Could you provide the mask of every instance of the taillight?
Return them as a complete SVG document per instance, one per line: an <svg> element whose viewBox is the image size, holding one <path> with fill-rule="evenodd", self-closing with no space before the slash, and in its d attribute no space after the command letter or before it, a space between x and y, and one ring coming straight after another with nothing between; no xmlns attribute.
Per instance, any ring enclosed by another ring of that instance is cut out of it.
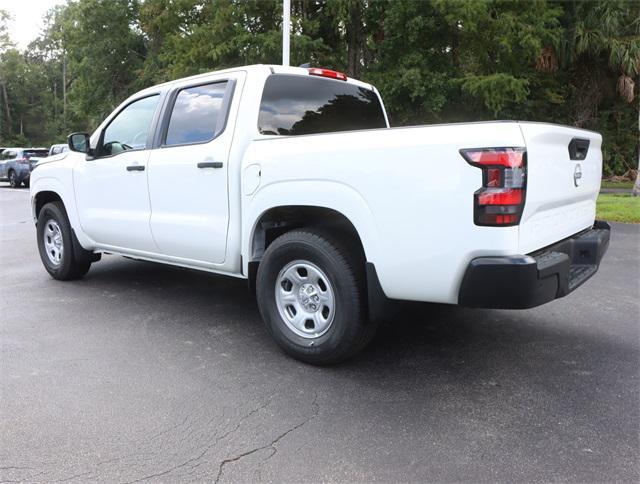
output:
<svg viewBox="0 0 640 484"><path fill-rule="evenodd" d="M341 72L320 68L309 68L309 74L311 75L325 77L340 80L347 81L347 75Z"/></svg>
<svg viewBox="0 0 640 484"><path fill-rule="evenodd" d="M460 153L468 163L482 169L483 185L474 195L474 224L482 226L511 226L519 224L524 209L526 190L526 148L483 148L481 149L461 149Z"/></svg>

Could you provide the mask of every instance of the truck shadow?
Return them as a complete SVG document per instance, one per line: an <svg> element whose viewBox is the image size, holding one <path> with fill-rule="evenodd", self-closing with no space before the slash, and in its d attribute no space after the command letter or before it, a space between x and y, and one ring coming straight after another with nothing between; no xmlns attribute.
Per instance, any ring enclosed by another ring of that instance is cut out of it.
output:
<svg viewBox="0 0 640 484"><path fill-rule="evenodd" d="M561 300L549 305L527 311L506 311L471 309L439 304L403 303L396 317L382 323L374 340L362 353L346 363L323 369L329 373L346 375L367 372L398 377L406 370L411 370L411 380L439 372L453 372L464 378L486 380L490 385L504 373L523 376L528 373L543 374L551 380L558 375L587 377L594 374L595 362L612 354L624 359L638 359L632 340L625 346L585 330L567 305ZM252 346L252 354L243 357L275 360L304 372L311 368L281 354L263 327L255 300L244 280L162 265L107 256L104 261L95 265L83 282L77 285L87 291L102 290L104 294L114 297L135 295L135 303L121 302L124 311L144 312L155 311L162 315L154 321L160 326L179 319L184 324L216 334L223 329L226 338L244 340L249 334L253 340L243 342ZM581 295L575 293L573 306Z"/></svg>
<svg viewBox="0 0 640 484"><path fill-rule="evenodd" d="M395 318L382 324L375 339L362 353L342 364L330 367L315 367L298 362L281 353L264 328L254 298L243 280L107 256L89 272L85 281L73 283L80 291L113 295L118 302L121 318L132 318L132 324L147 324L146 331L163 334L163 340L175 339L178 352L197 351L212 374L202 374L202 389L216 384L223 375L233 375L235 385L247 385L247 391L276 396L285 408L291 395L316 395L326 410L324 421L336 413L346 419L357 409L361 421L373 426L379 418L390 429L418 425L422 433L434 432L446 435L450 428L466 428L470 432L499 432L503 422L512 422L512 429L532 428L537 440L557 432L556 425L576 426L586 433L592 421L607 419L609 436L634 441L627 428L621 428L619 414L638 419L637 385L628 383L637 376L637 363L640 359L636 341L613 340L592 329L599 317L605 325L606 314L594 315L586 327L572 307L589 293L573 295L573 305L559 301L533 310L521 311L480 310L433 304L405 304ZM179 340L186 332L194 344L181 350Z"/></svg>

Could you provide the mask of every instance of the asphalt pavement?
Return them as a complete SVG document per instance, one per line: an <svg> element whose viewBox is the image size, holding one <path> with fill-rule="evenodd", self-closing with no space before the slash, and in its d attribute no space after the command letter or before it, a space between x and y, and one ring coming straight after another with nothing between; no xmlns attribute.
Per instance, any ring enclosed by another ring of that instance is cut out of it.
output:
<svg viewBox="0 0 640 484"><path fill-rule="evenodd" d="M535 309L523 311L473 310L441 305L408 305L398 317L382 326L372 345L355 359L330 369L308 366L282 355L264 329L253 298L241 280L111 256L94 265L83 280L65 283L52 280L39 263L27 189L13 190L0 184L0 481L65 482L413 482L418 481L581 482L640 481L640 226L613 224L612 243L598 274L572 295Z"/></svg>

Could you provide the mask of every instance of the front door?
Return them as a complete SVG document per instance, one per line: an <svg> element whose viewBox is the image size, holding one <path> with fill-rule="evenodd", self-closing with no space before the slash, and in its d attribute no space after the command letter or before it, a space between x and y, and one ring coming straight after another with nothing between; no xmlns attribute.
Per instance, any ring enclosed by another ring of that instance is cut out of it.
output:
<svg viewBox="0 0 640 484"><path fill-rule="evenodd" d="M82 230L101 247L150 252L158 252L149 228L150 208L147 180L147 170L151 141L153 137L151 131L154 115L158 109L159 95L152 95L134 101L125 106L110 122L101 134L94 158L77 164L74 170L74 184L77 207Z"/></svg>

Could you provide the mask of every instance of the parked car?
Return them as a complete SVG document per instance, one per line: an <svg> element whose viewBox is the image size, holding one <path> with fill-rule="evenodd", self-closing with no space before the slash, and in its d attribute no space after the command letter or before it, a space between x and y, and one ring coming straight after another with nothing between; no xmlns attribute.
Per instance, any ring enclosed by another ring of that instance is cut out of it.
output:
<svg viewBox="0 0 640 484"><path fill-rule="evenodd" d="M9 181L11 187L16 188L23 184L28 188L30 180L30 173L36 162L35 158L47 157L48 151L46 148L6 148L0 156L0 180L5 181Z"/></svg>
<svg viewBox="0 0 640 484"><path fill-rule="evenodd" d="M31 171L35 168L40 160L45 158L63 154L69 151L68 143L63 144L55 144L50 147L47 154L41 157L31 157Z"/></svg>
<svg viewBox="0 0 640 484"><path fill-rule="evenodd" d="M62 153L67 152L69 149L68 143L65 143L61 144L55 144L50 147L48 154L48 156L56 155Z"/></svg>
<svg viewBox="0 0 640 484"><path fill-rule="evenodd" d="M601 177L601 136L595 132L544 123L494 122L391 128L377 89L332 70L253 65L191 77L145 89L123 102L92 134L76 133L69 136L70 153L63 160L43 161L33 174L31 198L41 261L53 278L63 280L82 277L103 252L244 278L255 289L260 312L272 337L289 355L314 364L334 363L353 355L370 340L389 300L411 300L489 308L529 308L565 296L594 275L609 244L610 227L594 218Z"/></svg>

